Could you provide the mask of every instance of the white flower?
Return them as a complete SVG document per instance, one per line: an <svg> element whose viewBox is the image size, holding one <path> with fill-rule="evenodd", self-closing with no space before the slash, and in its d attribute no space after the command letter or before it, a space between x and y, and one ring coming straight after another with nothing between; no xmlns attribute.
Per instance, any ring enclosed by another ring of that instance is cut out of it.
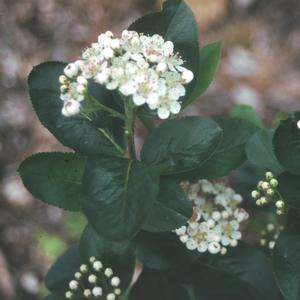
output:
<svg viewBox="0 0 300 300"><path fill-rule="evenodd" d="M115 278L114 276L111 280L111 285L115 287L118 287L120 283L120 279L119 278L115 276Z"/></svg>
<svg viewBox="0 0 300 300"><path fill-rule="evenodd" d="M67 117L69 117L80 113L80 108L81 106L79 102L74 100L68 100L66 101L65 102L62 110L62 114Z"/></svg>
<svg viewBox="0 0 300 300"><path fill-rule="evenodd" d="M300 129L300 120L298 120L297 125L298 129Z"/></svg>
<svg viewBox="0 0 300 300"><path fill-rule="evenodd" d="M224 255L227 251L226 247L235 247L242 236L240 230L240 223L244 221L248 218L248 213L241 208L238 208L238 205L242 200L241 196L235 193L232 189L220 184L213 184L206 180L199 180L198 182L191 184L187 182L182 183L183 190L187 193L188 198L193 202L193 216L188 222L186 226L176 229L175 232L179 237L180 241L184 243L189 250L196 250L201 253L208 251L212 254L220 253Z"/></svg>
<svg viewBox="0 0 300 300"><path fill-rule="evenodd" d="M72 280L69 284L69 286L71 290L75 290L78 289L78 285L79 285L77 281L76 280Z"/></svg>
<svg viewBox="0 0 300 300"><path fill-rule="evenodd" d="M174 54L174 44L170 41L164 41L163 37L157 34L150 36L146 36L133 31L123 30L121 38L114 38L113 34L109 31L98 36L98 41L83 51L81 58L74 63L69 64L65 69L65 74L68 76L58 78L61 85L61 100L66 101L72 99L78 101L83 101L87 88L88 83L87 79L91 79L100 84L105 85L108 90L117 90L122 94L127 97L126 101L132 101L137 107L146 104L152 110L157 110L158 116L162 119L166 119L172 114L179 114L181 107L180 98L186 94L184 85L190 82L193 78L193 73L189 70L182 66L184 62L178 54Z"/></svg>
<svg viewBox="0 0 300 300"><path fill-rule="evenodd" d="M102 288L100 287L94 287L92 291L92 293L95 297L99 297L102 296Z"/></svg>

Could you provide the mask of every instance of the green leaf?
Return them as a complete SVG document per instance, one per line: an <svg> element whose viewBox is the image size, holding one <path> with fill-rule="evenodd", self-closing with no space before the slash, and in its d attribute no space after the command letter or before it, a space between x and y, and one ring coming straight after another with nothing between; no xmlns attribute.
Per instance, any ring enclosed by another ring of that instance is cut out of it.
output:
<svg viewBox="0 0 300 300"><path fill-rule="evenodd" d="M64 145L71 148L80 153L85 154L97 154L104 153L112 155L118 155L120 154L105 135L96 128L101 126L98 119L92 122L80 116L68 117L63 116L61 112L63 104L63 102L60 98L60 86L58 78L61 75L66 64L58 62L46 62L33 68L29 76L28 82L31 100L34 108L42 124ZM97 94L97 98L113 101L111 94L98 84ZM100 117L101 124L102 120L107 121Z"/></svg>
<svg viewBox="0 0 300 300"><path fill-rule="evenodd" d="M185 288L177 285L172 282L171 281L164 272L161 272L147 268L143 268L143 271L139 278L131 290L129 299L132 300L168 300L197 300L190 297L188 293Z"/></svg>
<svg viewBox="0 0 300 300"><path fill-rule="evenodd" d="M83 181L83 210L89 221L99 234L106 238L115 240L130 239L137 233L145 222L158 193L158 174L155 174L152 168L150 168L139 162L126 159L101 156L102 157L95 156L88 159Z"/></svg>
<svg viewBox="0 0 300 300"><path fill-rule="evenodd" d="M121 278L121 286L122 291L125 291L131 283L134 270L135 266L135 258L131 244L129 241L121 242L116 242L110 241L100 236L89 224L84 231L80 243L80 248L81 254L83 258L88 261L91 256L94 256L102 262L104 266L112 268L114 272L114 274Z"/></svg>
<svg viewBox="0 0 300 300"><path fill-rule="evenodd" d="M78 154L72 153L40 153L32 156L23 161L19 168L19 172L26 188L36 197L44 202L67 210L76 211L80 210L80 203L81 183L86 159Z"/></svg>
<svg viewBox="0 0 300 300"><path fill-rule="evenodd" d="M149 231L156 232L171 231L184 225L191 216L193 211L192 208L192 204L189 200L186 195L176 181L169 179L163 178L160 183L160 190L157 199L154 203L152 207L151 211L146 223L143 227L144 230Z"/></svg>
<svg viewBox="0 0 300 300"><path fill-rule="evenodd" d="M231 115L234 117L236 117L247 120L247 121L251 122L257 126L261 128L264 128L264 125L262 121L258 116L252 107L248 105L236 105L232 110Z"/></svg>
<svg viewBox="0 0 300 300"><path fill-rule="evenodd" d="M198 27L192 12L184 0L166 0L164 3L161 11L148 14L149 15L144 16L133 23L128 30L132 30L150 35L158 34L162 36L166 41L169 40L173 42L175 47L175 52L178 52L185 62L185 66L194 73L195 78L187 88L185 97L182 98L182 102L190 96L195 87L197 80L199 65L199 61Z"/></svg>
<svg viewBox="0 0 300 300"><path fill-rule="evenodd" d="M193 92L189 98L183 103L183 107L185 107L191 103L205 92L213 81L219 66L221 54L221 42L215 42L210 44L209 44L204 47L200 50L200 60L197 80L196 81L195 88Z"/></svg>
<svg viewBox="0 0 300 300"><path fill-rule="evenodd" d="M260 169L265 171L269 170L276 174L283 172L282 168L277 159L274 152L272 140L273 140L273 135L274 131L269 129L261 129L254 134L249 140L246 146L246 152L249 162Z"/></svg>
<svg viewBox="0 0 300 300"><path fill-rule="evenodd" d="M275 153L278 159L281 164L285 169L287 171L296 175L300 175L300 130L297 125L297 123L300 119L300 110L291 115L288 119L281 121L281 122L274 135L273 142L275 150Z"/></svg>
<svg viewBox="0 0 300 300"><path fill-rule="evenodd" d="M287 219L288 223L287 227L281 234L279 238L276 242L273 255L273 261L275 273L279 287L286 300L300 300L300 216L293 210L289 215Z"/></svg>
<svg viewBox="0 0 300 300"><path fill-rule="evenodd" d="M283 198L284 202L285 202L292 207L298 209L300 209L300 176L296 176L285 172L278 177L279 184L278 189L279 192Z"/></svg>
<svg viewBox="0 0 300 300"><path fill-rule="evenodd" d="M190 263L199 257L199 253L196 251L192 251L188 250L184 244L180 241L178 236L174 233L154 233L143 231L141 231L134 240L136 250L136 254L138 258L146 267L159 270L166 270L174 267L178 267L183 266Z"/></svg>
<svg viewBox="0 0 300 300"><path fill-rule="evenodd" d="M163 123L149 134L149 135L146 139L141 152L142 161L148 164L160 165L164 167L164 174L181 173L191 170L200 166L212 156L221 140L222 134L222 129L213 121L207 118L199 117L184 117L184 118L169 120Z"/></svg>
<svg viewBox="0 0 300 300"><path fill-rule="evenodd" d="M213 155L200 167L179 176L179 178L194 181L202 178L213 179L225 176L243 164L246 160L245 149L245 145L250 137L254 134L257 129L253 124L245 120L237 118L230 117L228 118L219 118L215 120L223 130L223 136L221 141Z"/></svg>
<svg viewBox="0 0 300 300"><path fill-rule="evenodd" d="M45 280L46 286L50 291L57 292L64 292L68 289L68 285L71 280L74 276L74 273L79 270L80 265L81 261L80 255L78 247L72 247L65 252L54 264L50 269L47 275Z"/></svg>
<svg viewBox="0 0 300 300"><path fill-rule="evenodd" d="M217 295L223 299L223 296L232 296L224 299L274 300L278 299L279 295L276 285L270 260L258 250L241 242L238 247L232 249L224 256L216 256L204 257L198 261L201 264L192 266L193 272L193 277L197 286L198 291L197 295L209 299L221 299L219 298L213 298ZM214 289L217 285L218 289Z"/></svg>

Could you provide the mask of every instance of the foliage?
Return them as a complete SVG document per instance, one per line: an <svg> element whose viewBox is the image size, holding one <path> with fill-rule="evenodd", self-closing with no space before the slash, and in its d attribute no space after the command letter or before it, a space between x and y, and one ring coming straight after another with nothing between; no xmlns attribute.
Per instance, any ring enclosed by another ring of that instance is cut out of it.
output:
<svg viewBox="0 0 300 300"><path fill-rule="evenodd" d="M70 281L81 264L95 257L111 267L121 279L121 286L123 293L130 287L137 258L143 265L142 275L126 293L128 299L188 300L203 299L238 299L281 300L280 290L286 300L300 300L299 262L300 238L299 226L300 194L300 135L299 124L300 112L295 112L279 124L276 129L266 127L250 106L236 106L230 116L212 119L205 117L175 117L156 126L153 121L154 115L142 107L134 108L130 101L98 84L89 85L88 93L96 99L85 112L77 116L66 117L61 112L63 104L60 98L59 76L64 72L65 62L46 62L33 68L28 81L32 104L42 124L64 145L72 149L73 153L39 153L28 158L21 164L19 171L25 186L34 196L46 203L68 210L82 212L87 219L88 224L82 234L79 246L75 246L66 251L49 270L46 280L47 287L53 294L44 299L64 299ZM219 179L238 169L240 175L246 166L251 167L257 173L271 170L278 177L279 185L278 190L287 207L284 218L287 225L280 235L273 254L264 254L257 247L242 243L225 255L202 254L186 249L173 232L194 217L192 205L180 183L185 180L196 181L200 179ZM181 99L183 108L190 104L205 92L215 76L220 59L221 43L214 43L199 49L197 24L190 9L183 0L166 0L161 11L142 17L130 26L130 30L150 35L159 34L166 40L171 40L189 68L194 74L194 80L188 85L186 95ZM140 154L136 156L134 142L134 126L136 117L140 118L149 131Z"/></svg>

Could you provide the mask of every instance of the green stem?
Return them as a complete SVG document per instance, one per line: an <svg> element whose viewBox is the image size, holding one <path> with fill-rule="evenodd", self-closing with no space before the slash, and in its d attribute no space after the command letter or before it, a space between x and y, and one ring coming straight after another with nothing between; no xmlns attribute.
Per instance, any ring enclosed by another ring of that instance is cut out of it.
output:
<svg viewBox="0 0 300 300"><path fill-rule="evenodd" d="M134 107L132 104L131 100L124 98L123 97L124 102L125 112L125 124L126 126L125 133L127 136L128 144L128 148L129 156L134 159L136 159L135 142L134 137L135 117L135 112Z"/></svg>

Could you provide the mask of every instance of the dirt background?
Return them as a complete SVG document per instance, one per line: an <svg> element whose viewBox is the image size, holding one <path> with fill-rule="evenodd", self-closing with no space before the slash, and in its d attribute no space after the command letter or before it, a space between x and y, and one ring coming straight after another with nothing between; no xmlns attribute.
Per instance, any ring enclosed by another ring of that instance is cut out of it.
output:
<svg viewBox="0 0 300 300"><path fill-rule="evenodd" d="M35 199L24 189L16 171L21 160L33 153L44 151L65 150L40 124L32 109L28 96L26 78L33 65L48 60L69 61L75 59L83 48L96 39L99 33L109 29L118 34L136 18L150 10L159 8L162 1L148 0L0 0L0 195L0 300L31 300L40 299L45 293L43 278L50 264L67 246L77 240L85 223L84 218L77 214L67 214L58 209L47 206ZM215 115L227 113L234 104L241 103L253 105L258 113L269 123L280 113L300 108L300 0L187 0L196 15L200 30L202 45L220 39L223 45L222 61L216 80L205 95L192 107L188 109L188 114Z"/></svg>

